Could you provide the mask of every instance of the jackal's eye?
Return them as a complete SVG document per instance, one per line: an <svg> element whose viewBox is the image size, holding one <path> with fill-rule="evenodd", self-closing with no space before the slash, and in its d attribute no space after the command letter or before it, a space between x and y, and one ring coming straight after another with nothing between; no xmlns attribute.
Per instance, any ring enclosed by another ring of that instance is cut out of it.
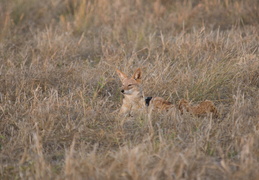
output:
<svg viewBox="0 0 259 180"><path fill-rule="evenodd" d="M132 87L133 85L134 84L129 84L128 87Z"/></svg>

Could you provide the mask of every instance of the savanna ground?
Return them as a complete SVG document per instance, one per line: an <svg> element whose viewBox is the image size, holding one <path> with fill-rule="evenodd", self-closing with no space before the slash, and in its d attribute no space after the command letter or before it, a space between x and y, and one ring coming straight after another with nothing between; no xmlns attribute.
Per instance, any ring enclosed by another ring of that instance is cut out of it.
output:
<svg viewBox="0 0 259 180"><path fill-rule="evenodd" d="M0 179L219 179L257 179L259 175L259 55L259 2L255 0L149 0L44 0L0 0ZM161 96L176 104L180 99L185 98L195 103L207 99L213 100L221 113L217 120L210 117L195 118L187 114L181 115L177 112L166 114L153 113L150 117L136 117L131 125L121 126L117 113L121 103L120 82L115 72L116 67L128 74L132 73L138 66L143 68L143 88L147 96Z"/></svg>

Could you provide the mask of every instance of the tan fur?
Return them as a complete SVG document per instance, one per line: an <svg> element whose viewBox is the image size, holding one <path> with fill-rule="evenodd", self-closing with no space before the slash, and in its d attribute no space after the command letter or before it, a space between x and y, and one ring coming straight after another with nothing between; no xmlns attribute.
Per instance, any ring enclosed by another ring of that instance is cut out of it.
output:
<svg viewBox="0 0 259 180"><path fill-rule="evenodd" d="M116 70L119 77L122 83L121 93L122 92L124 96L124 97L122 105L119 114L121 115L130 116L134 116L134 114L139 113L147 113L149 108L152 107L152 109L157 110L167 110L173 106L171 103L159 97L152 98L149 107L146 106L144 97L144 93L142 92L141 79L141 70L139 67L135 72L132 77L128 77L128 76L119 70Z"/></svg>
<svg viewBox="0 0 259 180"><path fill-rule="evenodd" d="M154 110L168 110L174 107L174 105L170 102L166 101L164 98L158 97L154 97L156 98L152 98L151 102L151 106L153 106Z"/></svg>
<svg viewBox="0 0 259 180"><path fill-rule="evenodd" d="M217 109L212 101L206 100L198 104L194 105L190 105L188 101L184 99L182 99L181 101L180 99L179 105L178 107L182 115L184 111L185 110L196 116L200 116L205 115L211 113L213 114L213 117L218 117L218 113Z"/></svg>

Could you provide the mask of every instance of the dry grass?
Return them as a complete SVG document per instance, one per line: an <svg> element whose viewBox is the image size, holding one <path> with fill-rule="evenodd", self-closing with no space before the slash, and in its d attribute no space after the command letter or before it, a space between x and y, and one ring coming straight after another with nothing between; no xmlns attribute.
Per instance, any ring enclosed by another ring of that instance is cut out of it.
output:
<svg viewBox="0 0 259 180"><path fill-rule="evenodd" d="M0 6L0 179L219 179L257 179L259 164L259 94L259 4L257 0L240 0L236 1L224 0L187 0L183 1L155 0L137 0L133 1L123 0L68 0L64 1L54 0L1 0ZM214 101L221 116L216 120L207 117L199 118L175 112L165 114L155 113L148 117L137 117L121 127L117 115L117 110L121 104L120 83L115 71L117 67L127 74L131 74L137 67L142 67L145 96L160 96L176 104L182 97L196 103L208 99Z"/></svg>

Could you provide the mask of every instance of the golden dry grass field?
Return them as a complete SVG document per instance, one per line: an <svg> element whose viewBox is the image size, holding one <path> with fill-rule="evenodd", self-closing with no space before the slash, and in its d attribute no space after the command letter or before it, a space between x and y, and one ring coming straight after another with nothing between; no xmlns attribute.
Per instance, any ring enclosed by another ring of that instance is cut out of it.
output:
<svg viewBox="0 0 259 180"><path fill-rule="evenodd" d="M259 1L255 0L43 0L0 0L0 179L124 179L141 180L145 179L186 180L224 180L235 179L251 180L259 178L259 19ZM122 125L117 115L123 97L120 91L121 82L114 69L118 69L130 75L139 66L143 71L143 88L146 96L161 96L175 104L184 97L195 104L207 99L212 100L218 108L220 116L215 119L208 117L195 117L188 114L181 115L178 111L167 113L153 113L149 116L139 116Z"/></svg>

